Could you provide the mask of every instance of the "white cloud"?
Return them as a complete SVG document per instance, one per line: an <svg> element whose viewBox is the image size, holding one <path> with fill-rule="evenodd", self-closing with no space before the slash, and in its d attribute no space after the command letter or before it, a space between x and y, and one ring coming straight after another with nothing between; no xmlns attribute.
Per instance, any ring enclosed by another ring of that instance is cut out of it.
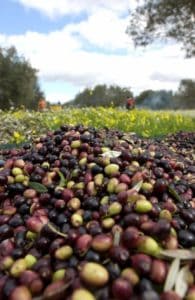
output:
<svg viewBox="0 0 195 300"><path fill-rule="evenodd" d="M81 3L78 9L82 10L87 9L86 3L91 3L90 9L92 11L86 20L76 24L72 23L57 31L46 34L35 32L27 32L23 35L8 35L0 34L0 44L3 46L15 45L19 53L21 53L30 60L32 66L40 70L39 74L42 80L52 83L57 81L70 83L75 86L75 93L87 86L92 87L98 84L104 83L109 84L117 84L123 86L131 87L134 92L137 93L145 89L176 89L181 78L195 78L194 70L195 68L195 59L184 60L184 54L180 50L179 45L169 45L162 47L151 47L146 50L135 50L132 45L130 38L125 34L128 18L122 18L116 12L100 8L96 10L98 1L108 6L113 4L113 8L117 8L120 3L128 3L128 1L118 0L81 1L74 0L68 1L64 0L60 1L54 1L50 0L49 6L48 1L40 0L19 0L27 5L40 7L42 4L45 9L59 8L59 11L76 11L76 4ZM46 91L46 95L49 100L55 101L60 98L66 101L74 96L69 93L55 91L51 93Z"/></svg>
<svg viewBox="0 0 195 300"><path fill-rule="evenodd" d="M77 35L88 42L98 47L111 50L122 49L127 49L131 45L131 41L125 32L126 28L128 24L128 17L119 18L114 12L107 10L101 9L96 12L90 15L88 19L77 24L73 24L69 25L67 29L72 33Z"/></svg>
<svg viewBox="0 0 195 300"><path fill-rule="evenodd" d="M59 16L68 15L73 14L71 13L78 14L84 12L91 13L96 11L100 8L108 9L116 12L120 14L120 13L127 12L130 7L132 7L132 3L134 6L136 2L135 0L98 0L12 0L18 2L27 8L35 9L48 16L51 18L55 18Z"/></svg>

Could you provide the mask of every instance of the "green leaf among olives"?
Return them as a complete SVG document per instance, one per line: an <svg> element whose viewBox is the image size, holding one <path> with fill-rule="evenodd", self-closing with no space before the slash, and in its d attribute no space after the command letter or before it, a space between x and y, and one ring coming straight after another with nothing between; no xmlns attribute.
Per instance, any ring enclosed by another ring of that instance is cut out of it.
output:
<svg viewBox="0 0 195 300"><path fill-rule="evenodd" d="M64 176L62 172L61 171L57 171L58 174L60 178L60 181L58 185L60 187L65 187L67 183L67 181Z"/></svg>
<svg viewBox="0 0 195 300"><path fill-rule="evenodd" d="M30 180L29 185L29 187L33 188L35 190L40 193L44 193L48 191L48 189L44 185L37 182L31 182Z"/></svg>

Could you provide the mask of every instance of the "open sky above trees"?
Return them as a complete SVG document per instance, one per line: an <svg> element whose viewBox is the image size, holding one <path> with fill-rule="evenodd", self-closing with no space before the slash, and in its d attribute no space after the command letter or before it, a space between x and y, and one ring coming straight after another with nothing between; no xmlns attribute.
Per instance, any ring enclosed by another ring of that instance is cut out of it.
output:
<svg viewBox="0 0 195 300"><path fill-rule="evenodd" d="M136 0L109 0L105 1L81 0L51 0L47 1L41 0L1 0L0 37L0 47L6 47L12 45L16 47L17 51L26 57L34 68L39 69L40 86L45 93L47 100L54 102L62 101L62 103L74 98L77 93L87 87L93 87L98 84L116 84L121 86L130 87L134 94L138 94L144 90L155 90L164 89L176 91L182 78L195 79L195 58L185 59L185 51L181 49L181 44L171 40L167 44L157 41L145 49L141 48L134 48L133 39L125 33L129 20L129 9L134 9L136 5Z"/></svg>

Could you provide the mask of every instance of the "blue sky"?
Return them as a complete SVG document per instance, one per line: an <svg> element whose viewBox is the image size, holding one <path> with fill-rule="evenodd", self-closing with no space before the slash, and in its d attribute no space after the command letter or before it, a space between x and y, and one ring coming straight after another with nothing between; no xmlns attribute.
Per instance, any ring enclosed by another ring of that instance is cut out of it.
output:
<svg viewBox="0 0 195 300"><path fill-rule="evenodd" d="M41 86L45 93L47 100L53 102L65 102L74 98L75 94L87 87L93 88L97 84L116 84L131 88L135 95L145 89L161 89L176 90L182 77L195 79L195 59L184 59L184 54L180 49L180 45L172 43L167 45L155 44L145 49L135 49L131 40L125 33L128 22L128 9L135 7L135 0L65 0L0 0L0 47L7 47L13 44L20 54L24 55L30 62L32 66L39 70L38 74Z"/></svg>

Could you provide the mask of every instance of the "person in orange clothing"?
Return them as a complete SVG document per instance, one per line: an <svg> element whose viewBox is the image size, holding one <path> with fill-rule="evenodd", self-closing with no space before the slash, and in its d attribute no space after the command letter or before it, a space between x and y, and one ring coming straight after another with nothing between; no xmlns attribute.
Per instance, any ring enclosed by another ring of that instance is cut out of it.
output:
<svg viewBox="0 0 195 300"><path fill-rule="evenodd" d="M42 112L46 110L47 106L47 104L45 100L46 99L40 99L38 105L38 110Z"/></svg>
<svg viewBox="0 0 195 300"><path fill-rule="evenodd" d="M131 110L135 108L135 102L134 98L128 98L126 102L126 108L129 110Z"/></svg>

